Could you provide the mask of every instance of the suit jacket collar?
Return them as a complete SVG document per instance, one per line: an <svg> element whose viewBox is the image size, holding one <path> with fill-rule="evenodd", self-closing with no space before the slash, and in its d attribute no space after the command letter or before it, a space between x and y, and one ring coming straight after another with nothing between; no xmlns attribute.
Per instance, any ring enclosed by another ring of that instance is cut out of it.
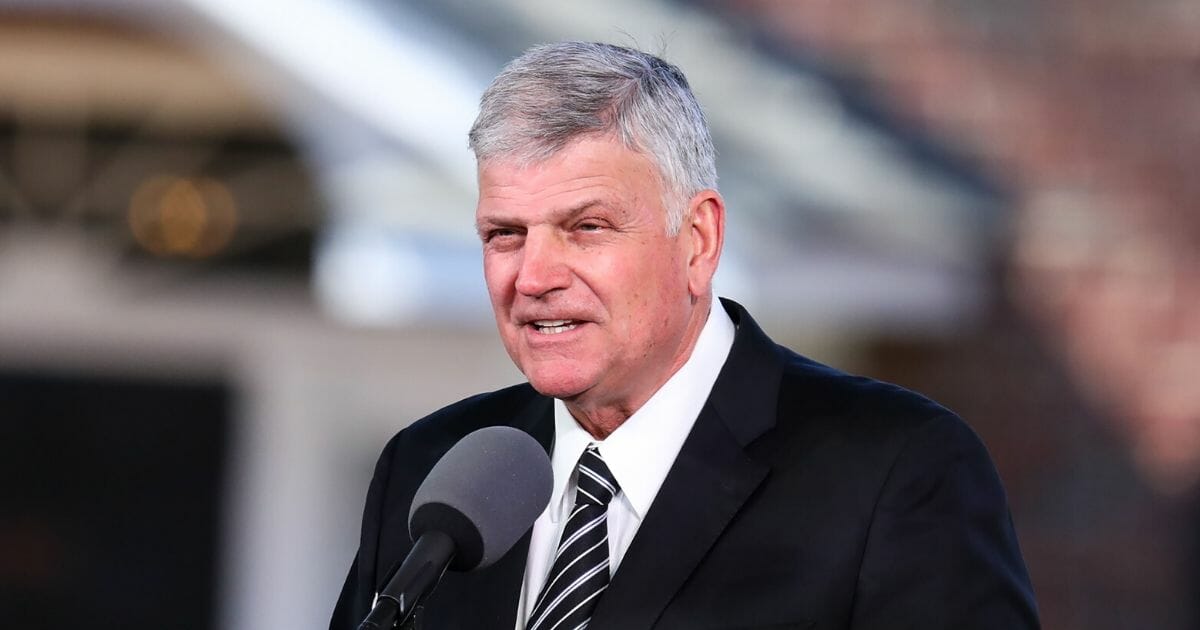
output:
<svg viewBox="0 0 1200 630"><path fill-rule="evenodd" d="M745 447L775 425L776 408L783 371L784 360L779 349L742 306L731 300L721 298L722 303L737 327L734 344L710 395L709 403L713 405L740 445Z"/></svg>

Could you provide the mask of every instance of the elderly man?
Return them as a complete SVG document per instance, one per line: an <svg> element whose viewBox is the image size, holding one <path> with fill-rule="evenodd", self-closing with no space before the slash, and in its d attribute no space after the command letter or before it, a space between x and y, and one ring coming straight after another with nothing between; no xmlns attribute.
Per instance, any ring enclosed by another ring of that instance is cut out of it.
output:
<svg viewBox="0 0 1200 630"><path fill-rule="evenodd" d="M479 165L478 233L482 241L485 277L501 339L529 383L459 401L417 422L390 440L379 461L367 497L360 548L333 617L332 629L356 628L392 568L411 548L405 524L414 492L436 460L463 436L486 425L508 425L531 433L551 454L555 488L549 505L522 540L496 564L474 573L449 573L419 613L419 627L511 630L761 628L1035 628L1036 608L998 477L978 437L952 412L902 388L840 373L773 344L744 309L731 301L714 302L711 283L723 247L725 204L716 189L714 152L703 114L679 69L649 54L606 44L566 43L534 48L509 64L486 92L469 140Z"/></svg>

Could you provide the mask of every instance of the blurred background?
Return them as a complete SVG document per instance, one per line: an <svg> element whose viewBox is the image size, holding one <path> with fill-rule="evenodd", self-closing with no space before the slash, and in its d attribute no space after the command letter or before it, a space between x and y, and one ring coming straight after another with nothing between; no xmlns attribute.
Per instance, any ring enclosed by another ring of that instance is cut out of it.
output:
<svg viewBox="0 0 1200 630"><path fill-rule="evenodd" d="M494 333L473 229L474 165L465 140L480 94L503 63L534 43L582 37L660 52L687 72L714 130L730 226L717 292L744 302L775 338L816 359L923 391L959 411L986 440L1006 485L1046 629L1200 628L1200 377L1200 177L1200 5L1193 0L800 0L491 0L0 0L0 615L7 629L323 629L354 551L361 508L376 455L395 430L450 401L519 381Z"/></svg>

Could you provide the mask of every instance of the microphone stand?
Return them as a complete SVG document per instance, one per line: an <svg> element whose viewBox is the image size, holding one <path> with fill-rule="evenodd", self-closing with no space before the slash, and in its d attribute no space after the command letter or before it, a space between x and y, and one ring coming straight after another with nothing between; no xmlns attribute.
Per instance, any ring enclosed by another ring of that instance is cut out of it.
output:
<svg viewBox="0 0 1200 630"><path fill-rule="evenodd" d="M379 594L372 610L359 626L357 630L392 630L406 623L422 600L430 593L440 580L454 555L454 544L449 535L438 531L428 531L420 536L399 568Z"/></svg>

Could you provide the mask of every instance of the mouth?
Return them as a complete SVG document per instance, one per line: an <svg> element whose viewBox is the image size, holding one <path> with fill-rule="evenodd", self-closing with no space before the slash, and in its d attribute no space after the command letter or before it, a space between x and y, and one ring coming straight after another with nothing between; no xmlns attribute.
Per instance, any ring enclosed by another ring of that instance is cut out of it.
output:
<svg viewBox="0 0 1200 630"><path fill-rule="evenodd" d="M571 320L558 319L560 320L536 320L529 323L537 334L551 335L560 334L574 329L579 325L579 321Z"/></svg>

